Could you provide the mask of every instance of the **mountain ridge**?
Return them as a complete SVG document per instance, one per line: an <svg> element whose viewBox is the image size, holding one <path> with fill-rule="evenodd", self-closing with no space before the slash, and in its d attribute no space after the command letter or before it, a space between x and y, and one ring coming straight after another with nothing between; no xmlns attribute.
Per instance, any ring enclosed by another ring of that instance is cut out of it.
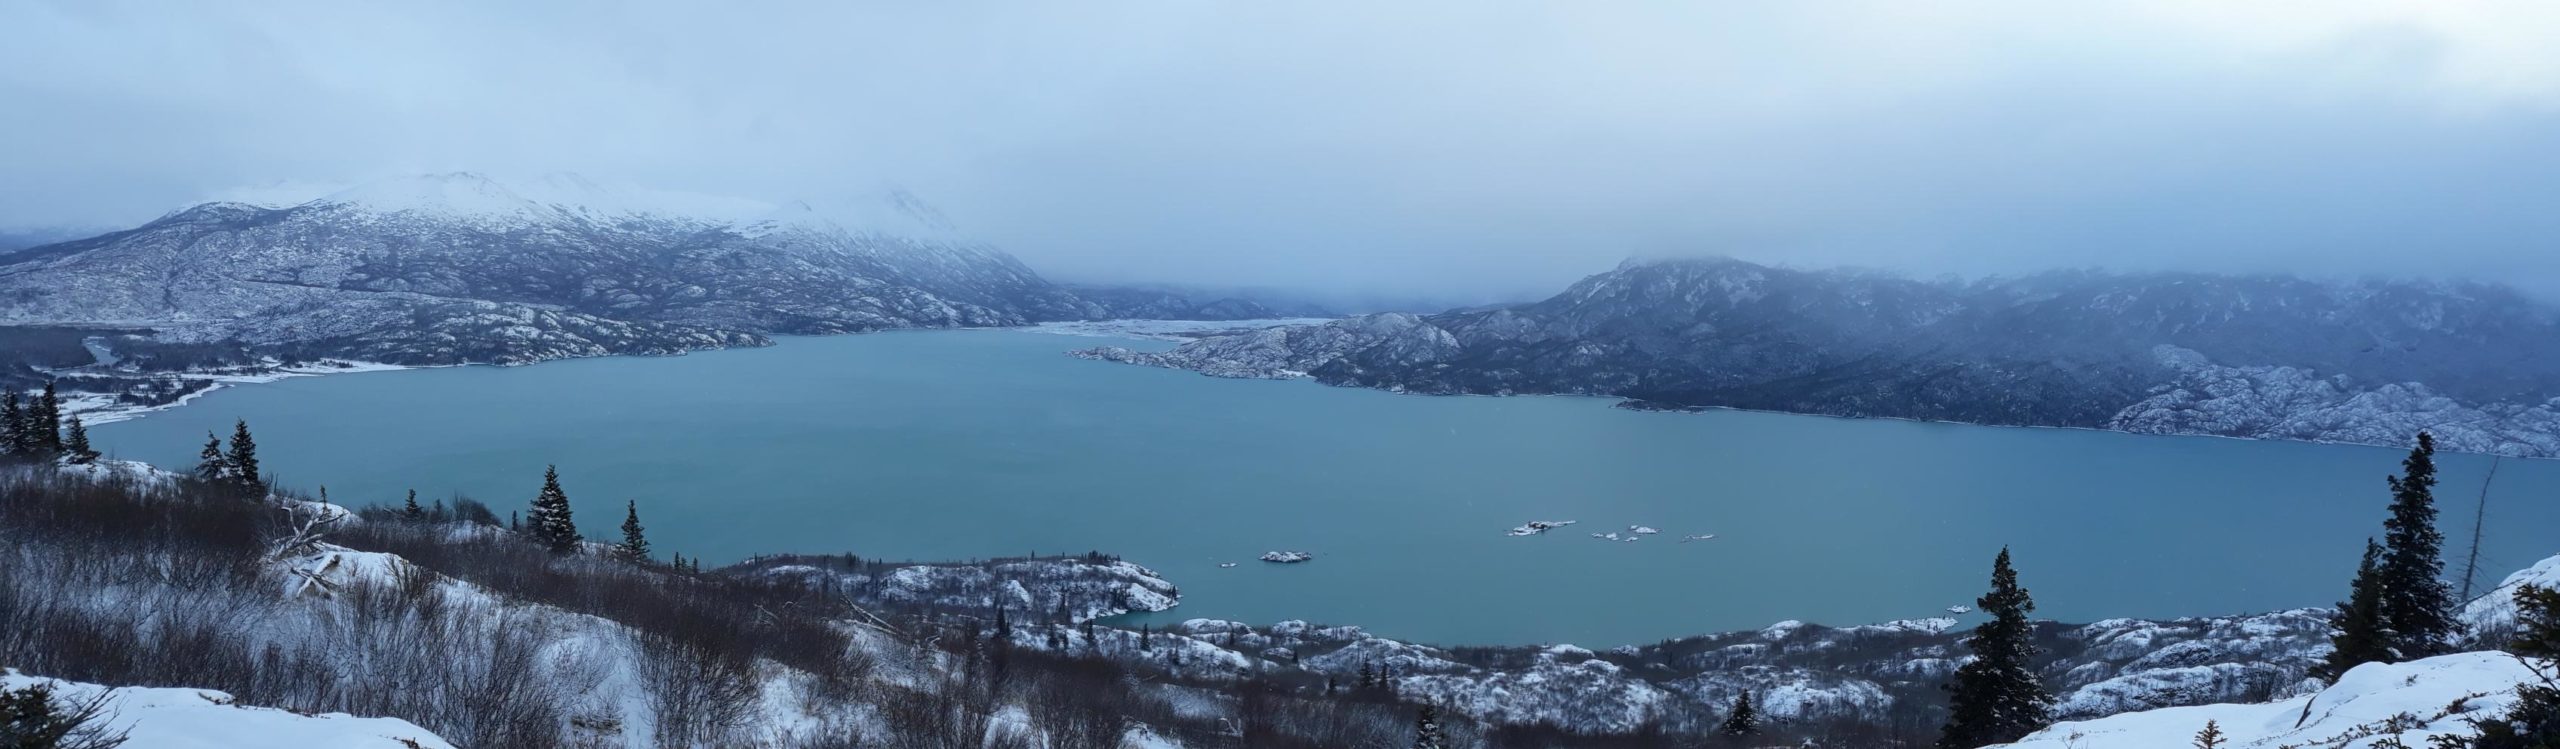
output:
<svg viewBox="0 0 2560 749"><path fill-rule="evenodd" d="M1318 326L1267 330L1196 341L1163 353L1099 347L1075 355L1237 377L1308 377L1329 384L1428 394L1579 394L1625 397L1633 406L1670 409L1725 408L2026 426L2072 426L2142 432L2394 444L2420 429L2437 429L2449 449L2536 456L2560 453L2560 311L2505 287L2471 282L2320 282L2285 276L2063 271L2013 278L1929 282L1866 270L1795 271L1726 258L1630 261L1537 302L1431 315L1371 315Z"/></svg>

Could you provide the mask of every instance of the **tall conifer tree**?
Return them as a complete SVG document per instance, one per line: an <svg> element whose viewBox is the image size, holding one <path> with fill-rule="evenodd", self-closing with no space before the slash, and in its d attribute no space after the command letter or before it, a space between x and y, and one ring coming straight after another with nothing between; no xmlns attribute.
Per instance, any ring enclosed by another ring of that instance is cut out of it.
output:
<svg viewBox="0 0 2560 749"><path fill-rule="evenodd" d="M403 512L404 518L412 522L421 521L426 518L426 510L416 500L416 492L413 488L407 491Z"/></svg>
<svg viewBox="0 0 2560 749"><path fill-rule="evenodd" d="M554 553L569 553L575 551L582 539L574 525L569 501L559 484L555 466L547 467L543 487L532 503L527 519L529 531L536 540Z"/></svg>
<svg viewBox="0 0 2560 749"><path fill-rule="evenodd" d="M11 390L0 394L0 449L10 454L23 455L29 452L26 414L17 391Z"/></svg>
<svg viewBox="0 0 2560 749"><path fill-rule="evenodd" d="M627 500L627 512L626 519L621 526L623 541L616 548L617 553L625 559L634 562L648 561L649 555L649 547L644 535L644 528L637 517L636 508L636 500Z"/></svg>
<svg viewBox="0 0 2560 749"><path fill-rule="evenodd" d="M1978 626L1966 642L1975 658L1959 667L1948 689L1951 694L1950 717L1937 744L1940 749L1966 749L2012 741L2049 724L2052 700L2030 663L2037 652L2032 642L2032 625L2027 616L2034 608L2029 592L2019 585L2008 549L2004 548L1995 560L1991 590L1977 601L1977 607L1992 619Z"/></svg>
<svg viewBox="0 0 2560 749"><path fill-rule="evenodd" d="M2432 456L2436 448L2430 433L2420 432L2416 446L2404 461L2402 474L2386 480L2392 492L2391 517L2385 521L2384 551L2379 566L2383 587L2383 611L2395 660L2412 660L2447 653L2457 629L2449 587L2442 579L2441 534L2434 525L2437 513L2431 491L2437 482Z"/></svg>
<svg viewBox="0 0 2560 749"><path fill-rule="evenodd" d="M226 457L231 477L242 496L253 498L263 497L267 491L256 453L256 444L244 420L237 420Z"/></svg>
<svg viewBox="0 0 2560 749"><path fill-rule="evenodd" d="M2350 598L2338 606L2331 619L2333 649L2318 674L2332 682L2355 666L2370 662L2389 662L2392 658L2392 639L2384 611L2384 583L2380 566L2383 550L2374 540L2368 539L2363 557L2352 585Z"/></svg>
<svg viewBox="0 0 2560 749"><path fill-rule="evenodd" d="M58 453L63 449L62 418L60 403L55 383L48 380L41 395L35 402L34 410L32 444L39 452L47 454Z"/></svg>

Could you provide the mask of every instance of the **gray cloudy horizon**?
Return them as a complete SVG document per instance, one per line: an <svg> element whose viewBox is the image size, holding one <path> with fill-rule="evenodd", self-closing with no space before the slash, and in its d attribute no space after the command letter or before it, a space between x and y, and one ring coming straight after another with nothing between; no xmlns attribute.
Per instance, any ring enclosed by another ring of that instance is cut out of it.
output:
<svg viewBox="0 0 2560 749"><path fill-rule="evenodd" d="M243 186L344 183L415 172L573 172L654 187L786 201L849 201L895 184L926 198L966 230L1058 279L1292 288L1482 300L1540 295L1632 256L1716 254L1802 266L1859 265L1922 275L2016 273L2064 267L2475 277L2560 294L2560 44L2560 6L2520 2L2033 2L1583 3L739 3L717 10L653 2L216 3L0 1L0 227L125 226Z"/></svg>

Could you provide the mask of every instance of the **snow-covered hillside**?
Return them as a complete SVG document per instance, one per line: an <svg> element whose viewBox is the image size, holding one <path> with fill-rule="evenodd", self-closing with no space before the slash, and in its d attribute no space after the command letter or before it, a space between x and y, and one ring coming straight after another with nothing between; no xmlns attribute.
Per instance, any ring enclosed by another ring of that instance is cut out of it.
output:
<svg viewBox="0 0 2560 749"><path fill-rule="evenodd" d="M1103 346L1076 355L1237 378L1312 378L1328 384L1430 394L1582 394L1626 397L1630 407L1679 410L1715 407L2011 425L2070 426L2141 432L2401 445L2422 429L2435 429L2447 449L2543 457L2560 455L2560 310L2507 288L2484 284L2381 281L2330 283L2291 277L2058 272L1978 281L1925 281L1857 270L1800 270L1725 259L1633 261L1587 278L1543 302L1426 315L1391 313L1206 338L1160 353Z"/></svg>
<svg viewBox="0 0 2560 749"><path fill-rule="evenodd" d="M307 715L279 709L239 704L231 695L218 691L182 688L111 687L30 676L11 670L0 674L0 691L49 684L57 704L82 702L104 694L107 700L102 720L109 732L121 732L127 739L122 749L248 749L254 747L290 747L296 749L454 749L454 745L409 722L394 718L367 718L335 713Z"/></svg>
<svg viewBox="0 0 2560 749"><path fill-rule="evenodd" d="M2476 736L2471 720L2503 714L2513 701L2515 685L2535 677L2518 658L2503 653L2476 651L2396 664L2367 664L2348 671L2338 683L2314 693L2280 701L2251 704L2219 704L2140 711L2091 720L2059 723L2008 746L2017 749L2161 749L2186 746L2210 720L2226 735L2228 749L2371 749L2393 739L2408 747L2427 747L2429 736Z"/></svg>
<svg viewBox="0 0 2560 749"><path fill-rule="evenodd" d="M989 326L1133 316L1263 318L1278 316L1254 302L1098 289L1085 294L1051 283L1006 253L955 233L947 220L913 196L893 191L867 210L838 210L603 184L566 174L505 183L476 173L449 173L379 180L292 205L208 203L173 212L142 227L0 255L0 324L142 327L102 338L107 349L145 353L169 344L232 346L260 355L339 358L399 364L514 363L605 353L660 353L765 343L767 335L854 332L895 328Z"/></svg>

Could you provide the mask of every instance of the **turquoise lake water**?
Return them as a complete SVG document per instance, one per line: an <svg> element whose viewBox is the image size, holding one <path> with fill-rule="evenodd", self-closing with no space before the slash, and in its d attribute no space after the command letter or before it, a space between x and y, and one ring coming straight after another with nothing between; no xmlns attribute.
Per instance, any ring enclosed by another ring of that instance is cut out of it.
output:
<svg viewBox="0 0 2560 749"><path fill-rule="evenodd" d="M304 491L323 484L340 504L393 503L410 487L426 498L462 493L505 511L523 506L555 462L589 536L615 537L625 500L637 500L656 548L719 562L780 550L925 560L1101 550L1150 566L1182 587L1184 604L1152 619L1315 620L1446 645L1568 642L1599 647L1799 620L1848 625L1931 615L1979 595L1997 549L2008 544L2043 616L2067 620L2224 614L2328 604L2343 596L2364 537L2379 533L2389 475L2406 450L1728 412L1633 413L1596 398L1410 396L1289 381L1236 380L1067 358L1062 351L1116 341L982 329L786 339L774 347L687 355L348 374L228 388L176 409L92 430L102 450L170 467L191 466L206 431L249 419L269 470ZM2491 493L2483 585L2560 549L2560 462L2504 460ZM2489 458L2444 456L2445 533L2461 544ZM1507 538L1505 530L1530 520L1579 521L1543 536ZM1315 561L1284 567L1254 560L1277 548L1312 551ZM1589 538L1639 523L1662 533L1633 543Z"/></svg>

